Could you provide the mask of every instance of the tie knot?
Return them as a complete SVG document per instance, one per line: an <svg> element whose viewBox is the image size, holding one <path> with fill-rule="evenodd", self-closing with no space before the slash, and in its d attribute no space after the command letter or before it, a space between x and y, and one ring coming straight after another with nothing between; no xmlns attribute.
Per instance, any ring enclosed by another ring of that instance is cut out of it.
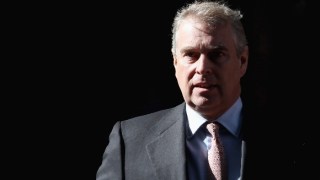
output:
<svg viewBox="0 0 320 180"><path fill-rule="evenodd" d="M217 133L219 130L219 125L216 123L208 123L206 127L207 129L210 133L211 134Z"/></svg>

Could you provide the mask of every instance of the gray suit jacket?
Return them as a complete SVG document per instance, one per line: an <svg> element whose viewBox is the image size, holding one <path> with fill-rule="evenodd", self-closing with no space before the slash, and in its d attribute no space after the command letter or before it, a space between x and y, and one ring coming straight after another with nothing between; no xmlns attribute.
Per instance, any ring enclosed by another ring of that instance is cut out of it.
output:
<svg viewBox="0 0 320 180"><path fill-rule="evenodd" d="M164 110L163 110L116 123L109 137L109 143L104 153L102 163L97 172L96 176L96 180L120 180L124 179L129 180L187 180L186 164L185 141L185 122L186 118L185 107L185 102L173 108ZM251 175L258 171L256 171L252 168ZM243 167L247 164L243 158ZM242 157L246 157L244 153ZM252 179L250 178L242 178L245 179ZM241 168L245 170L248 168Z"/></svg>

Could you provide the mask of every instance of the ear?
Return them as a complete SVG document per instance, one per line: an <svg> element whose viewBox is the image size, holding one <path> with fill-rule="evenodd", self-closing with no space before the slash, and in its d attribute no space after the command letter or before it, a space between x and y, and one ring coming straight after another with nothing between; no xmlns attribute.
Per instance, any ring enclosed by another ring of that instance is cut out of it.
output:
<svg viewBox="0 0 320 180"><path fill-rule="evenodd" d="M177 64L177 60L175 52L174 52L172 48L171 51L173 59L173 64L175 68Z"/></svg>
<svg viewBox="0 0 320 180"><path fill-rule="evenodd" d="M241 77L245 74L247 69L248 63L249 54L249 50L248 46L246 46L241 54L240 59L240 69Z"/></svg>

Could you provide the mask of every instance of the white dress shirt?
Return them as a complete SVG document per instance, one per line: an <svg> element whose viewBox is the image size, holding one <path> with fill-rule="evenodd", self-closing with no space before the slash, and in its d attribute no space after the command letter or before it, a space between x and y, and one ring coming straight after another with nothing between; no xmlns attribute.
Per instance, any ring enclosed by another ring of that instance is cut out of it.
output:
<svg viewBox="0 0 320 180"><path fill-rule="evenodd" d="M186 105L186 112L188 120L187 125L186 141L187 149L187 164L188 176L189 180L206 180L207 171L208 165L207 157L208 147L210 147L210 143L209 139L211 136L204 125L208 121L200 115L200 114L193 110L190 106ZM220 129L219 134L221 138L223 144L227 162L227 167L229 180L236 180L240 178L241 162L241 154L242 140L240 134L242 115L241 116L242 102L240 96L235 103L223 114L219 117L216 121L220 123Z"/></svg>

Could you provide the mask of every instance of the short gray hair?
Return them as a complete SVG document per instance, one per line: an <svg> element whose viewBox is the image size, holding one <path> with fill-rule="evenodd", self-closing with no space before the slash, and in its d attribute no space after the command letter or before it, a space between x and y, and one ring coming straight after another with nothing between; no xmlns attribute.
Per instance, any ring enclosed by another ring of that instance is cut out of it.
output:
<svg viewBox="0 0 320 180"><path fill-rule="evenodd" d="M236 48L238 55L242 52L244 48L247 44L247 41L243 26L240 20L243 16L239 10L234 10L229 7L223 2L211 2L207 1L203 2L199 2L195 2L187 5L183 7L177 12L172 25L172 50L175 54L176 42L176 33L179 26L182 21L188 17L192 16L197 18L204 22L210 27L214 27L219 24L230 23L232 27L235 37Z"/></svg>

